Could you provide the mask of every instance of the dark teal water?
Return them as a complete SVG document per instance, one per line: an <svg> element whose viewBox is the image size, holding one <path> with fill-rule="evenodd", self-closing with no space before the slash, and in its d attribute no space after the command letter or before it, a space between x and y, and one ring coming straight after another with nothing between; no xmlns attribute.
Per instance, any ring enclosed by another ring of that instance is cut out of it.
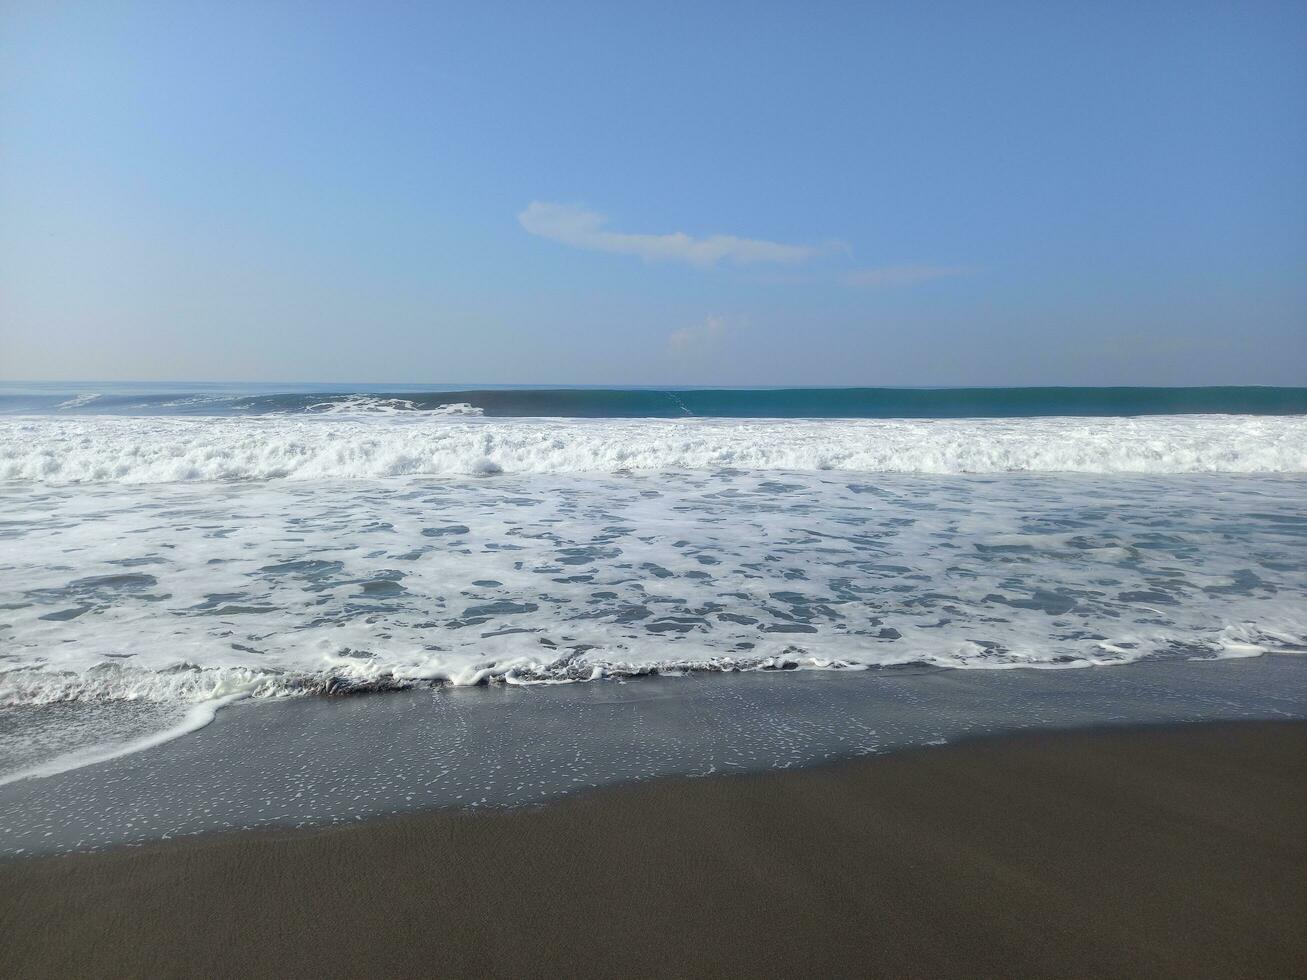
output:
<svg viewBox="0 0 1307 980"><path fill-rule="evenodd" d="M813 418L976 418L1066 416L1108 417L1113 416L1202 414L1307 415L1307 388L1241 387L1142 388L1138 387L918 388L767 388L763 389L653 388L588 388L324 385L142 385L61 383L48 385L0 385L0 414L254 415L341 411L392 412L445 411L447 406L467 404L474 414L496 417L630 418L642 417Z"/></svg>

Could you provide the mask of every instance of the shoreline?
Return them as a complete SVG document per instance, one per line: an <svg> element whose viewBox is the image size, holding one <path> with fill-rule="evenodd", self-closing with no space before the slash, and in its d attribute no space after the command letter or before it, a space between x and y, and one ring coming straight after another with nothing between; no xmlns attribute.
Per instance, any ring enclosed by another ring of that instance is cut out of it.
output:
<svg viewBox="0 0 1307 980"><path fill-rule="evenodd" d="M222 830L348 825L367 819L438 809L484 809L546 802L598 787L682 776L785 770L1013 732L1188 722L1307 719L1307 658L1265 657L1211 662L1162 662L1088 671L754 672L531 688L500 686L395 692L383 696L234 704L204 728L150 749L44 778L19 780L0 786L0 857L87 851Z"/></svg>
<svg viewBox="0 0 1307 980"><path fill-rule="evenodd" d="M1307 722L1248 721L1006 734L787 771L691 779L674 777L586 792L539 806L475 812L440 810L312 830L252 830L87 853L0 862L0 972L29 976L95 971L103 975L206 972L212 975L553 975L888 974L930 976L1009 974L1286 975L1307 966L1307 846L1300 829L1307 824Z"/></svg>

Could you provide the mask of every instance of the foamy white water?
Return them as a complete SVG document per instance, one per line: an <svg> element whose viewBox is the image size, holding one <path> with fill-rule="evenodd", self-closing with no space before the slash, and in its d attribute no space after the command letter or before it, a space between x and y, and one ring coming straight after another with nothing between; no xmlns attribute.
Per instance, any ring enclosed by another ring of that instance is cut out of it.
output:
<svg viewBox="0 0 1307 980"><path fill-rule="evenodd" d="M198 701L246 693L263 696L420 683L545 682L692 669L888 666L916 662L961 668L1066 667L1124 663L1148 657L1225 657L1307 649L1307 519L1302 478L1011 476L1001 478L880 476L834 472L772 474L732 471L600 477L561 477L56 487L13 484L1 492L3 650L0 654L0 704L129 699Z"/></svg>
<svg viewBox="0 0 1307 980"><path fill-rule="evenodd" d="M257 416L0 416L0 707L15 738L0 754L0 772L40 773L155 744L184 732L229 698L494 681L535 684L693 670L861 669L910 664L982 669L1095 667L1152 658L1223 658L1307 650L1307 416L861 420L484 418L463 402L417 409L404 398L354 396Z"/></svg>
<svg viewBox="0 0 1307 980"><path fill-rule="evenodd" d="M1307 416L1163 416L1120 418L945 419L936 420L486 419L461 415L471 407L451 405L445 415L418 414L372 399L363 413L333 405L329 414L240 417L0 417L0 480L48 484L97 483L137 484L199 481L362 480L396 477L722 469L947 474L1037 472L1176 474L1189 473L1307 473Z"/></svg>

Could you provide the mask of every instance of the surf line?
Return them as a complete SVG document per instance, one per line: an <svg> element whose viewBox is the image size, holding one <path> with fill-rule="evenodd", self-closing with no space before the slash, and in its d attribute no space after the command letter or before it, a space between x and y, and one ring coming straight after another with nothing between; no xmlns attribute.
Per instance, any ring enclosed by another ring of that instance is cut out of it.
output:
<svg viewBox="0 0 1307 980"><path fill-rule="evenodd" d="M249 692L240 692L209 699L192 706L183 721L174 727L137 740L114 743L93 748L73 751L32 767L0 776L0 786L27 779L43 778L75 769L98 764L149 749L202 729L212 722L221 708L250 696Z"/></svg>

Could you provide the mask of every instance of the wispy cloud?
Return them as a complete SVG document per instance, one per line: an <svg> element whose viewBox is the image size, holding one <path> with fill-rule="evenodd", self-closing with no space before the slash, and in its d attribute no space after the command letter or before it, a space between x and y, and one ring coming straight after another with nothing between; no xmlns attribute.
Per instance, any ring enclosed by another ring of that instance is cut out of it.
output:
<svg viewBox="0 0 1307 980"><path fill-rule="evenodd" d="M970 270L965 267L956 266L896 265L856 270L848 274L845 280L849 285L869 288L911 286L930 281L966 275Z"/></svg>
<svg viewBox="0 0 1307 980"><path fill-rule="evenodd" d="M812 257L822 250L814 246L787 244L720 234L696 238L682 232L651 234L617 232L606 229L607 217L575 206L543 202L533 202L517 216L521 226L529 233L578 248L638 256L648 261L682 261L700 267L711 267L723 261L739 265L759 263L799 263Z"/></svg>
<svg viewBox="0 0 1307 980"><path fill-rule="evenodd" d="M731 322L724 316L707 316L702 322L673 331L668 338L668 347L672 354L682 356L701 355L717 348L729 332L739 325Z"/></svg>

